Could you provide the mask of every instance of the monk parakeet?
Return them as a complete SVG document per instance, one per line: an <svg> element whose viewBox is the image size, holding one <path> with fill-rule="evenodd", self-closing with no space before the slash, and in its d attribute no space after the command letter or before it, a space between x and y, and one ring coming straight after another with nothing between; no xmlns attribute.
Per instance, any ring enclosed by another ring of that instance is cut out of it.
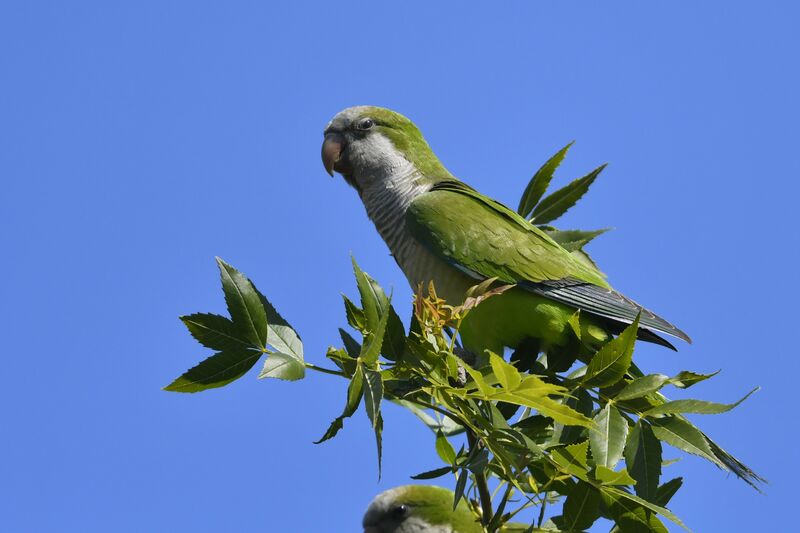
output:
<svg viewBox="0 0 800 533"><path fill-rule="evenodd" d="M364 533L480 533L484 531L476 516L471 512L465 500L461 499L455 510L453 509L454 493L442 487L419 485L405 485L388 490L378 495L370 504L363 518Z"/></svg>
<svg viewBox="0 0 800 533"><path fill-rule="evenodd" d="M433 281L438 294L453 305L461 304L468 288L493 277L500 284L510 284L515 287L482 303L466 317L459 333L466 349L478 355L488 349L501 354L503 347L516 348L523 340L532 339L543 352L573 345L577 336L568 321L580 309L581 344L596 347L640 316L639 338L671 347L657 332L671 335L691 342L688 336L675 326L611 288L601 273L575 258L540 229L504 205L485 196L453 176L437 158L416 126L407 118L388 109L361 105L340 111L325 128L322 158L327 173L339 172L358 193L369 216L414 290Z"/></svg>

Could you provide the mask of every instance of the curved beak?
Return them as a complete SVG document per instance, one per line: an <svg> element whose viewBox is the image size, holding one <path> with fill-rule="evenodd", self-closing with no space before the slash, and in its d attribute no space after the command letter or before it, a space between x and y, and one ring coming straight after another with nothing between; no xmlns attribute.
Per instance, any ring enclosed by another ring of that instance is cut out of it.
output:
<svg viewBox="0 0 800 533"><path fill-rule="evenodd" d="M335 132L330 132L325 134L325 138L322 147L322 159L325 169L333 178L335 165L341 158L344 147L345 141L344 137L339 133Z"/></svg>

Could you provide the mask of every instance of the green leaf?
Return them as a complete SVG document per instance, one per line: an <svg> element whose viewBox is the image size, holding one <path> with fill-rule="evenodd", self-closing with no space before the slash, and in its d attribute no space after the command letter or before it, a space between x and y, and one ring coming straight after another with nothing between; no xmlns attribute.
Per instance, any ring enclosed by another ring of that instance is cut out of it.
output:
<svg viewBox="0 0 800 533"><path fill-rule="evenodd" d="M574 144L574 140L560 150L540 167L529 182L521 197L517 212L522 216L527 218L546 191L552 179L554 173L565 157L569 149Z"/></svg>
<svg viewBox="0 0 800 533"><path fill-rule="evenodd" d="M497 389L488 384L480 371L471 367L470 365L464 365L463 367L471 377L478 391L482 396L487 397L491 396Z"/></svg>
<svg viewBox="0 0 800 533"><path fill-rule="evenodd" d="M592 358L583 379L584 384L595 387L608 387L615 384L624 377L630 366L638 329L639 317L614 339L602 346Z"/></svg>
<svg viewBox="0 0 800 533"><path fill-rule="evenodd" d="M756 387L739 400L730 404L724 404L706 401L691 399L687 399L670 401L652 408L644 412L642 416L650 417L659 415L684 413L705 414L720 414L731 410L736 407L761 388Z"/></svg>
<svg viewBox="0 0 800 533"><path fill-rule="evenodd" d="M564 503L563 512L557 523L559 528L568 531L581 531L589 528L600 516L600 494L597 489L587 483L579 481L570 491Z"/></svg>
<svg viewBox="0 0 800 533"><path fill-rule="evenodd" d="M258 360L264 354L250 349L238 349L218 352L189 370L163 389L168 391L192 393L214 388L222 387L244 375Z"/></svg>
<svg viewBox="0 0 800 533"><path fill-rule="evenodd" d="M677 477L658 487L655 493L655 495L652 501L657 504L662 506L666 506L674 495L680 488L683 482L683 477Z"/></svg>
<svg viewBox="0 0 800 533"><path fill-rule="evenodd" d="M551 459L565 471L585 481L588 479L587 474L588 462L587 457L589 442L584 440L582 443L552 449L550 452Z"/></svg>
<svg viewBox="0 0 800 533"><path fill-rule="evenodd" d="M376 440L377 453L378 469L378 478L381 479L382 469L382 442L383 420L382 414L379 412L377 415L377 422L374 426L374 432Z"/></svg>
<svg viewBox="0 0 800 533"><path fill-rule="evenodd" d="M621 489L614 486L603 486L601 490L603 493L615 496L620 500L627 500L635 503L647 509L663 516L684 529L690 531L682 521L675 515L667 509L642 499ZM658 531L666 531L664 528Z"/></svg>
<svg viewBox="0 0 800 533"><path fill-rule="evenodd" d="M358 290L360 295L363 311L365 318L365 328L369 331L374 331L379 322L381 305L379 301L379 296L375 291L374 287L370 281L370 278L362 271L353 256L352 262Z"/></svg>
<svg viewBox="0 0 800 533"><path fill-rule="evenodd" d="M443 467L424 472L416 475L411 476L412 479L417 480L425 480L437 478L452 472L452 468L448 466L449 467Z"/></svg>
<svg viewBox="0 0 800 533"><path fill-rule="evenodd" d="M628 432L628 423L616 407L609 403L593 418L597 428L589 432L589 440L593 459L596 464L612 469L622 457Z"/></svg>
<svg viewBox="0 0 800 533"><path fill-rule="evenodd" d="M360 355L361 349L361 345L347 332L339 327L339 333L344 345L345 350L349 356L355 359Z"/></svg>
<svg viewBox="0 0 800 533"><path fill-rule="evenodd" d="M373 330L366 337L362 346L362 350L360 358L363 362L369 366L373 366L377 361L380 354L387 326L388 319L390 314L387 310L380 315L379 321Z"/></svg>
<svg viewBox="0 0 800 533"><path fill-rule="evenodd" d="M555 421L565 425L574 425L592 428L594 424L592 420L564 404L555 401L546 396L533 395L529 394L525 391L518 392L493 394L492 399L529 407L535 409L540 413L554 419Z"/></svg>
<svg viewBox="0 0 800 533"><path fill-rule="evenodd" d="M389 305L387 323L381 350L382 355L391 361L397 361L401 359L405 350L405 346L406 338L404 325L395 310L393 306Z"/></svg>
<svg viewBox="0 0 800 533"><path fill-rule="evenodd" d="M719 370L710 374L701 374L688 371L683 371L668 381L675 386L681 388L687 388L697 383L716 376L720 372Z"/></svg>
<svg viewBox="0 0 800 533"><path fill-rule="evenodd" d="M668 416L662 418L652 419L650 423L654 434L658 439L684 451L704 458L723 468L723 463L715 457L703 433L687 421L675 416Z"/></svg>
<svg viewBox="0 0 800 533"><path fill-rule="evenodd" d="M260 291L253 284L253 287L257 294L262 305L267 318L268 324L267 344L277 351L293 356L301 362L304 360L303 347L302 341L296 331L277 311L274 307Z"/></svg>
<svg viewBox="0 0 800 533"><path fill-rule="evenodd" d="M343 413L333 421L320 439L314 443L319 444L334 437L343 427L344 419L350 417L357 409L362 397L364 376L363 365L358 365L354 374L348 386L346 404Z"/></svg>
<svg viewBox="0 0 800 533"><path fill-rule="evenodd" d="M628 471L636 481L635 490L637 495L649 501L659 503L655 499L661 473L662 451L661 444L649 424L639 420L629 434L625 449L625 459Z"/></svg>
<svg viewBox="0 0 800 533"><path fill-rule="evenodd" d="M346 296L342 294L345 307L346 317L348 323L353 329L364 332L366 328L366 318L363 310L359 308Z"/></svg>
<svg viewBox="0 0 800 533"><path fill-rule="evenodd" d="M364 378L363 385L365 406L367 414L372 424L373 428L376 428L380 417L380 404L383 397L383 385L381 373L377 371L368 368L364 368Z"/></svg>
<svg viewBox="0 0 800 533"><path fill-rule="evenodd" d="M456 453L451 444L444 434L440 431L436 434L435 448L437 453L444 463L451 465L454 465L456 460Z"/></svg>
<svg viewBox="0 0 800 533"><path fill-rule="evenodd" d="M667 529L657 517L655 513L636 503L620 497L602 492L601 497L603 501L603 506L606 508L616 524L610 533L668 533Z"/></svg>
<svg viewBox="0 0 800 533"><path fill-rule="evenodd" d="M252 346L246 338L242 338L233 323L228 318L215 314L197 313L186 316L181 316L180 320L184 323L192 335L200 344L217 351L232 349L246 349Z"/></svg>
<svg viewBox="0 0 800 533"><path fill-rule="evenodd" d="M591 185L599 174L606 167L605 163L585 176L575 180L566 186L558 190L546 197L533 209L531 221L538 224L546 224L558 218L575 204L588 190Z"/></svg>
<svg viewBox="0 0 800 533"><path fill-rule="evenodd" d="M463 468L458 475L454 493L454 497L453 510L457 508L459 502L463 496L466 485L469 475L469 471Z"/></svg>
<svg viewBox="0 0 800 533"><path fill-rule="evenodd" d="M416 416L430 429L435 433L442 432L445 436L450 436L464 432L464 428L447 417L442 417L441 421L432 417L419 406L409 401L400 399L392 399L391 401L409 410Z"/></svg>
<svg viewBox="0 0 800 533"><path fill-rule="evenodd" d="M267 317L257 291L249 279L233 267L217 257L217 263L220 270L224 294L229 313L235 326L244 338L254 345L262 349L266 347L268 328Z"/></svg>
<svg viewBox="0 0 800 533"><path fill-rule="evenodd" d="M612 485L634 485L637 481L631 477L628 471L624 468L619 471L615 471L602 465L597 465L595 469L594 476L596 480L603 484Z"/></svg>
<svg viewBox="0 0 800 533"><path fill-rule="evenodd" d="M268 355L265 361L262 369L258 376L258 379L269 378L275 378L288 381L293 381L301 379L305 376L305 365L294 356L277 352Z"/></svg>
<svg viewBox="0 0 800 533"><path fill-rule="evenodd" d="M490 364L495 376L501 385L509 392L514 390L520 385L522 378L518 370L498 355L490 352Z"/></svg>
<svg viewBox="0 0 800 533"><path fill-rule="evenodd" d="M548 229L544 231L563 248L570 252L578 251L598 236L609 231L610 228L604 228L602 229L589 231L579 230L566 230Z"/></svg>
<svg viewBox="0 0 800 533"><path fill-rule="evenodd" d="M614 397L615 401L619 401L640 398L658 390L666 384L670 378L662 374L653 374L634 379L629 383Z"/></svg>

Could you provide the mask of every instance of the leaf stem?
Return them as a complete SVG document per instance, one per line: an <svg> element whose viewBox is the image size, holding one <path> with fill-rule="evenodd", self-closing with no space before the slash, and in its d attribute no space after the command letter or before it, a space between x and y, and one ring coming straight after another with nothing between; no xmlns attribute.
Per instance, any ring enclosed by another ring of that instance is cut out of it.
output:
<svg viewBox="0 0 800 533"><path fill-rule="evenodd" d="M487 481L484 471L474 472L475 480L479 495L482 512L482 523L485 527L492 521L493 515L492 501L491 494L489 490ZM470 453L478 446L478 441L474 433L468 430L467 437Z"/></svg>
<svg viewBox="0 0 800 533"><path fill-rule="evenodd" d="M322 373L344 377L348 377L343 372L335 370L329 369L312 364L313 363L304 362L305 368L316 371Z"/></svg>

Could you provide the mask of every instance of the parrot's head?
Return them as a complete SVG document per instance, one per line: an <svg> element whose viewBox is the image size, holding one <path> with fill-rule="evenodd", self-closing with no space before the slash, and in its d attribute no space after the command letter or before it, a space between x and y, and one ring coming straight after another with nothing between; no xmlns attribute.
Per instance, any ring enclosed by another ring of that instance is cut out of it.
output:
<svg viewBox="0 0 800 533"><path fill-rule="evenodd" d="M420 485L405 485L388 490L378 495L370 504L363 518L364 533L404 533L457 531L461 533L469 533L483 531L464 500L453 510L454 492L441 487Z"/></svg>
<svg viewBox="0 0 800 533"><path fill-rule="evenodd" d="M327 172L332 176L336 170L352 185L359 189L371 182L384 179L412 165L431 179L451 177L435 155L414 123L403 115L388 109L374 106L358 106L348 108L335 115L324 130L325 138L322 147L322 161Z"/></svg>

